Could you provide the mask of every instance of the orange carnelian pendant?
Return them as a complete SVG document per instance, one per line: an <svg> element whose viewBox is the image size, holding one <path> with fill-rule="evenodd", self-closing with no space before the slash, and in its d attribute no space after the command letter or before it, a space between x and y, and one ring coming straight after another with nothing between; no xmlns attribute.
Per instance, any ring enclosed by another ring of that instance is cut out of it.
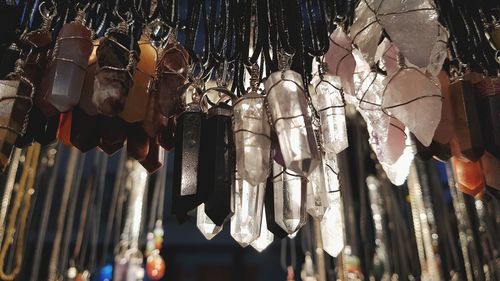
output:
<svg viewBox="0 0 500 281"><path fill-rule="evenodd" d="M456 178L457 186L461 191L472 196L476 196L478 194L484 189L485 185L484 178L480 162L479 161L475 162L464 160L457 157L452 157L452 163Z"/></svg>
<svg viewBox="0 0 500 281"><path fill-rule="evenodd" d="M61 112L59 125L57 133L57 139L63 144L67 146L71 145L70 137L71 138L72 115L71 111L68 112L62 113Z"/></svg>
<svg viewBox="0 0 500 281"><path fill-rule="evenodd" d="M145 119L148 101L148 89L150 84L154 77L157 57L157 48L152 44L147 33L143 35L138 43L140 50L140 59L133 76L134 83L126 99L124 109L119 116L126 121L130 123L133 123L141 121Z"/></svg>

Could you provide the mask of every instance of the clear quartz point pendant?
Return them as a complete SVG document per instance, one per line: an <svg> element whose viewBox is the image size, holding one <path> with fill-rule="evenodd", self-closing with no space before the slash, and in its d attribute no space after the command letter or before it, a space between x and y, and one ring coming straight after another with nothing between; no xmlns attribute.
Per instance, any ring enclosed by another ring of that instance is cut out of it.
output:
<svg viewBox="0 0 500 281"><path fill-rule="evenodd" d="M323 74L326 65L320 65L320 74L314 78L313 83L315 89L312 96L312 102L319 114L321 127L322 143L326 152L337 154L339 153L348 147L347 132L345 114L345 103L342 96L343 96L340 77L327 74Z"/></svg>
<svg viewBox="0 0 500 281"><path fill-rule="evenodd" d="M273 169L275 176L273 184L274 184L274 204L275 220L278 225L289 234L293 234L305 224L307 220L306 202L307 184L307 180L289 170L285 169L275 162Z"/></svg>
<svg viewBox="0 0 500 281"><path fill-rule="evenodd" d="M210 240L217 235L221 231L223 227L222 226L218 226L206 215L205 210L205 206L204 204L200 204L197 208L197 222L196 220L197 227L207 240Z"/></svg>
<svg viewBox="0 0 500 281"><path fill-rule="evenodd" d="M234 129L236 152L236 163L238 172L241 178L253 185L257 185L266 181L270 168L271 128L269 123L265 105L265 97L257 92L258 90L259 69L257 65L253 65L252 70L251 87L250 91L237 101L234 106Z"/></svg>
<svg viewBox="0 0 500 281"><path fill-rule="evenodd" d="M274 240L274 236L271 231L269 231L267 227L266 210L264 206L263 208L263 214L261 222L260 233L259 237L252 242L251 245L253 248L259 252L261 252L271 245Z"/></svg>
<svg viewBox="0 0 500 281"><path fill-rule="evenodd" d="M267 94L267 99L269 108L278 138L280 147L286 168L300 175L305 176L309 175L320 163L320 156L315 135L313 130L310 112L302 81L301 75L294 71L288 69L290 64L289 59L282 51L280 59L280 70L271 74L267 79L264 84Z"/></svg>
<svg viewBox="0 0 500 281"><path fill-rule="evenodd" d="M230 228L231 235L242 247L246 247L252 242L259 237L261 230L261 224L263 212L264 201L265 183L254 185L243 179L242 179L237 172L235 186L233 194L233 199L235 207L234 214L231 218L231 230Z"/></svg>

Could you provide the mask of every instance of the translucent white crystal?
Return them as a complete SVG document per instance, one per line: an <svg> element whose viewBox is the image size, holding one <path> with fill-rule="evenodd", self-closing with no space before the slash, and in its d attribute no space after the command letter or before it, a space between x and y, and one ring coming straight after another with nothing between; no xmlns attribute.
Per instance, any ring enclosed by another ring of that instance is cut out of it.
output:
<svg viewBox="0 0 500 281"><path fill-rule="evenodd" d="M440 87L420 71L415 68L403 68L388 79L382 105L384 109L403 123L418 139L424 146L429 146L441 117L441 108L442 104Z"/></svg>
<svg viewBox="0 0 500 281"><path fill-rule="evenodd" d="M408 176L410 169L412 163L414 158L414 151L411 145L411 138L406 138L406 147L401 156L395 163L391 165L381 162L382 167L391 182L392 183L397 186L403 185ZM407 129L406 131L407 135L409 133Z"/></svg>
<svg viewBox="0 0 500 281"><path fill-rule="evenodd" d="M206 215L205 210L205 206L204 204L200 204L197 208L197 222L196 220L197 227L207 240L211 240L214 237L221 231L223 227L222 226L218 226Z"/></svg>
<svg viewBox="0 0 500 281"><path fill-rule="evenodd" d="M337 257L340 252L344 246L344 222L342 212L342 203L341 196L340 192L333 192L329 194L329 206L326 212L321 221L321 233L323 245L323 249L332 257Z"/></svg>
<svg viewBox="0 0 500 281"><path fill-rule="evenodd" d="M351 40L341 27L337 27L330 37L330 45L328 50L324 57L325 62L328 64L328 73L341 77L342 85L345 91L350 94L354 94L354 86L353 77L356 66L356 62L352 53L353 48Z"/></svg>
<svg viewBox="0 0 500 281"><path fill-rule="evenodd" d="M312 216L321 219L325 212L328 207L328 199L327 194L325 166L324 161L312 172L308 178L307 193L307 212Z"/></svg>
<svg viewBox="0 0 500 281"><path fill-rule="evenodd" d="M390 121L389 125L387 129L387 136L385 142L379 144L381 153L384 154L378 160L384 163L390 165L394 164L402 155L406 146L406 140L407 136L405 133L405 128L403 124L398 120L390 116Z"/></svg>
<svg viewBox="0 0 500 281"><path fill-rule="evenodd" d="M449 32L445 28L438 24L438 33L437 37L436 42L431 52L430 60L428 65L426 69L428 73L435 77L439 74L442 69L443 64L448 55L448 46Z"/></svg>
<svg viewBox="0 0 500 281"><path fill-rule="evenodd" d="M301 228L305 224L307 219L306 202L307 184L306 179L283 168L276 163L274 163L273 167L275 178L273 183L274 185L274 192L273 196L274 200L274 204L275 222L284 230L288 233L292 234Z"/></svg>
<svg viewBox="0 0 500 281"><path fill-rule="evenodd" d="M364 58L370 65L374 65L374 58L382 33L382 26L377 21L375 15L367 4L374 2L373 1L366 1L360 1L356 8L354 21L350 29L350 36L355 44L361 52Z"/></svg>
<svg viewBox="0 0 500 281"><path fill-rule="evenodd" d="M265 206L263 209L263 213L261 222L260 233L259 237L252 242L251 245L253 248L259 252L261 252L266 249L269 245L271 245L274 239L274 235L269 231L267 227L266 213Z"/></svg>
<svg viewBox="0 0 500 281"><path fill-rule="evenodd" d="M312 83L313 83L315 91L312 92L312 101L313 105L319 113L321 126L322 144L325 151L336 154L339 153L348 147L348 142L345 115L345 104L342 95L340 78L336 76L326 74L321 76L315 76Z"/></svg>
<svg viewBox="0 0 500 281"><path fill-rule="evenodd" d="M287 169L304 176L308 175L319 165L320 157L315 135L312 126L310 110L308 104L303 85L301 75L291 70L280 72L275 72L270 75L264 83L267 94L267 98L269 107L276 130L282 155Z"/></svg>
<svg viewBox="0 0 500 281"><path fill-rule="evenodd" d="M399 60L399 49L391 42L387 38L386 37L379 46L377 50L376 60L380 61L380 66L386 71L388 76L391 76L398 71L400 67Z"/></svg>
<svg viewBox="0 0 500 281"><path fill-rule="evenodd" d="M234 214L231 218L230 232L232 237L243 247L247 246L256 239L257 239L261 231L261 223L263 214L265 183L258 184L256 186L240 178L239 174L237 172L233 198L235 206Z"/></svg>
<svg viewBox="0 0 500 281"><path fill-rule="evenodd" d="M236 152L236 163L238 172L241 178L254 185L265 182L270 170L270 158L271 138L270 140L271 129L268 120L265 105L265 96L251 93L245 95L234 104L234 128Z"/></svg>

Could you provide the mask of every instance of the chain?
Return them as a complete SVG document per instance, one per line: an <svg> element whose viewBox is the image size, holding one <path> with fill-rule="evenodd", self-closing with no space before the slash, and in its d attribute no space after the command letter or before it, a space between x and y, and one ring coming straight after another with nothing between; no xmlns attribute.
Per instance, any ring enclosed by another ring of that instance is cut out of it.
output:
<svg viewBox="0 0 500 281"><path fill-rule="evenodd" d="M27 219L31 203L31 196L34 192L34 186L40 150L40 144L35 144L27 149L25 162L14 201L9 216L5 240L1 247L0 254L0 279L7 281L14 280L19 273L21 269L22 264L26 230ZM16 241L15 236L16 232L18 232L14 252L15 266L10 273L5 272L4 268L5 264L5 259L11 245ZM19 224L17 230L16 228L16 224Z"/></svg>

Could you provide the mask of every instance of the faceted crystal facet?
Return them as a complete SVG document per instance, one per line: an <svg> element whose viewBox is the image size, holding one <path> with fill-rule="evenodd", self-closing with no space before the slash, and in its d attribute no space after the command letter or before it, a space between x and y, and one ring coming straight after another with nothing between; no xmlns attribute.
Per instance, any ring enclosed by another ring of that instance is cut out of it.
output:
<svg viewBox="0 0 500 281"><path fill-rule="evenodd" d="M484 141L481 130L481 126L478 114L475 94L472 85L468 82L464 80L458 80L450 83L451 101L453 108L456 133L460 150L465 157L471 161L478 161L484 152Z"/></svg>
<svg viewBox="0 0 500 281"><path fill-rule="evenodd" d="M316 139L312 126L310 113L300 74L291 70L287 70L282 72L275 72L270 75L265 82L265 86L267 94L267 99L279 141L280 148L284 159L285 165L289 170L304 176L309 175L318 165L320 161L320 157Z"/></svg>
<svg viewBox="0 0 500 281"><path fill-rule="evenodd" d="M54 58L51 63L49 76L53 77L53 81L50 84L47 98L58 111L63 112L70 110L78 103L82 90L89 58L92 52L91 31L80 23L72 22L64 25L58 35L57 44L53 54Z"/></svg>
<svg viewBox="0 0 500 281"><path fill-rule="evenodd" d="M430 145L436 128L441 117L441 91L439 87L425 75L415 68L404 68L389 78L384 95L382 107L407 126L412 133L426 146Z"/></svg>
<svg viewBox="0 0 500 281"><path fill-rule="evenodd" d="M500 160L488 152L486 151L483 155L481 159L481 164L485 178L486 185L490 187L492 187L498 190L500 190Z"/></svg>
<svg viewBox="0 0 500 281"><path fill-rule="evenodd" d="M457 157L453 157L452 162L455 173L457 183L462 192L466 193L472 196L474 196L481 192L484 189L485 185L483 173L480 162L474 162L461 159Z"/></svg>
<svg viewBox="0 0 500 281"><path fill-rule="evenodd" d="M140 51L136 42L133 47L135 52L133 53L128 49L131 39L129 35L113 31L102 39L97 50L97 68L94 83L94 89L93 102L100 113L110 116L114 116L123 111L125 104L126 98L133 83L134 64L136 65Z"/></svg>
<svg viewBox="0 0 500 281"><path fill-rule="evenodd" d="M231 194L234 187L235 157L234 136L231 117L232 111L230 107L223 103L209 109L207 117L202 124L202 135L201 139L202 145L202 152L200 156L200 168L204 185L203 191L205 199L205 213L218 225L222 225L232 215L234 208L234 203L231 199Z"/></svg>
<svg viewBox="0 0 500 281"><path fill-rule="evenodd" d="M79 106L83 111L89 115L93 116L98 114L97 107L93 104L92 99L94 92L94 84L95 74L97 66L97 60L96 53L98 45L96 45L93 50L91 55L90 55L87 69L83 85L82 92L80 97Z"/></svg>
<svg viewBox="0 0 500 281"><path fill-rule="evenodd" d="M80 107L75 107L72 113L71 136L71 143L82 152L86 152L98 146L100 140L99 131L98 124L99 126L98 116L92 116L87 114Z"/></svg>
<svg viewBox="0 0 500 281"><path fill-rule="evenodd" d="M205 115L200 111L199 105L187 111L178 116L176 121L175 144L172 195L172 212L178 216L184 216L189 211L197 207L202 201L202 194L198 192L198 187L206 183L201 182L201 177L199 172L200 160L202 124Z"/></svg>
<svg viewBox="0 0 500 281"><path fill-rule="evenodd" d="M142 127L142 124L139 122L131 124L128 124L127 133L127 151L130 156L135 159L139 161L145 160L148 154L149 150L149 145L150 139Z"/></svg>
<svg viewBox="0 0 500 281"><path fill-rule="evenodd" d="M130 123L138 122L144 120L148 102L148 88L154 77L156 68L157 52L156 48L149 41L145 41L144 39L138 42L141 52L140 59L136 67L136 71L134 73L134 83L126 99L123 111L120 113L120 117Z"/></svg>
<svg viewBox="0 0 500 281"><path fill-rule="evenodd" d="M271 138L270 140L271 129L268 120L265 107L265 97L261 95L249 93L235 103L234 108L234 128L236 151L236 163L238 172L241 178L253 185L257 185L266 181L270 168L270 160Z"/></svg>
<svg viewBox="0 0 500 281"><path fill-rule="evenodd" d="M266 189L264 202L266 211L265 216L266 214L266 225L267 230L271 232L275 236L280 239L286 238L289 234L277 224L277 220L275 219L274 190L273 177L271 174L266 181Z"/></svg>
<svg viewBox="0 0 500 281"><path fill-rule="evenodd" d="M321 219L325 213L325 212L328 207L328 202L326 182L325 165L322 160L322 163L310 174L308 178L307 191L307 201L306 201L308 213L313 217Z"/></svg>
<svg viewBox="0 0 500 281"><path fill-rule="evenodd" d="M235 207L234 214L231 218L231 236L243 247L247 246L260 236L261 226L263 212L264 202L265 183L261 183L257 185L250 184L249 182L239 177L237 172L233 198Z"/></svg>
<svg viewBox="0 0 500 281"><path fill-rule="evenodd" d="M434 135L434 140L442 144L447 144L455 134L454 114L452 105L451 100L450 83L448 75L444 70L438 76L440 82L443 99L442 109L441 114L441 118Z"/></svg>
<svg viewBox="0 0 500 281"><path fill-rule="evenodd" d="M275 176L273 184L274 186L274 214L276 222L279 226L289 234L293 234L303 226L307 220L306 202L307 192L307 180L296 174L295 174L288 170L284 169L275 163L273 168Z"/></svg>
<svg viewBox="0 0 500 281"><path fill-rule="evenodd" d="M345 91L350 94L354 94L354 86L353 77L356 66L356 62L352 53L352 41L342 29L341 27L337 27L330 37L330 46L324 58L328 66L327 72L335 76L339 76L342 82L342 85Z"/></svg>
<svg viewBox="0 0 500 281"><path fill-rule="evenodd" d="M156 84L158 91L159 99L158 97L157 110L163 115L169 117L178 113L182 104L181 103L182 87L187 81L187 75L189 59L189 55L186 49L181 45L176 42L167 44L162 53L157 65L158 73Z"/></svg>
<svg viewBox="0 0 500 281"><path fill-rule="evenodd" d="M218 234L222 229L222 225L218 226L206 215L205 210L205 206L204 204L200 204L197 209L197 219L196 221L197 227L207 240L210 240Z"/></svg>
<svg viewBox="0 0 500 281"><path fill-rule="evenodd" d="M154 138L150 138L149 141L149 146L148 153L145 159L141 161L140 160L140 164L150 173L153 173L157 171L161 168L164 162L164 154L165 154L164 150L159 144L156 137Z"/></svg>
<svg viewBox="0 0 500 281"><path fill-rule="evenodd" d="M321 126L322 144L326 152L335 154L339 153L348 147L347 131L345 117L345 104L343 100L340 81L339 77L326 74L321 77L315 77L312 83L316 86L312 96L312 102L319 114Z"/></svg>
<svg viewBox="0 0 500 281"><path fill-rule="evenodd" d="M360 1L356 8L354 21L350 29L350 36L353 40L353 42L361 52L364 58L370 65L374 64L374 59L378 44L379 44L382 33L382 26L378 23L374 13L372 11L369 4L374 1Z"/></svg>
<svg viewBox="0 0 500 281"><path fill-rule="evenodd" d="M267 223L266 216L268 215L265 215L266 211L265 206L263 209L264 216L263 214L262 218L259 237L252 242L251 245L254 249L260 252L264 251L269 245L271 245L274 240L274 235L267 228Z"/></svg>

